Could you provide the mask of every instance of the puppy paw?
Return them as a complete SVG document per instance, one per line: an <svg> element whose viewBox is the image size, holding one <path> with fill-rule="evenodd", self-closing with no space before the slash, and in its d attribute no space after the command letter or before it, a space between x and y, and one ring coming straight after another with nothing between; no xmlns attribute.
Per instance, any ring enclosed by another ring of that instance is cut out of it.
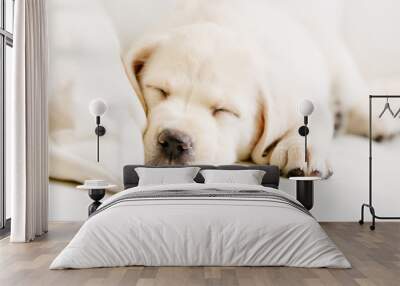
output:
<svg viewBox="0 0 400 286"><path fill-rule="evenodd" d="M383 133L381 134L377 133L379 134L374 134L374 137L372 139L377 142L381 142L391 140L395 137L396 134L387 134Z"/></svg>
<svg viewBox="0 0 400 286"><path fill-rule="evenodd" d="M393 139L395 136L400 134L400 128L398 124L398 118L393 118L390 114L386 114L380 118L375 114L379 114L377 108L378 105L374 106L372 122L372 139L378 142L380 142ZM369 137L369 116L367 112L363 112L359 110L352 110L349 114L347 122L347 132L353 134L365 137Z"/></svg>
<svg viewBox="0 0 400 286"><path fill-rule="evenodd" d="M305 174L303 170L299 168L298 168L290 170L287 174L287 177L300 177L305 176Z"/></svg>
<svg viewBox="0 0 400 286"><path fill-rule="evenodd" d="M268 155L270 164L278 166L281 171L281 175L286 177L315 176L325 178L330 177L333 173L329 166L328 160L323 156L319 155L319 153L315 148L311 147L307 150L307 154L309 163L307 167L305 159L304 141L300 140L297 137L282 139Z"/></svg>

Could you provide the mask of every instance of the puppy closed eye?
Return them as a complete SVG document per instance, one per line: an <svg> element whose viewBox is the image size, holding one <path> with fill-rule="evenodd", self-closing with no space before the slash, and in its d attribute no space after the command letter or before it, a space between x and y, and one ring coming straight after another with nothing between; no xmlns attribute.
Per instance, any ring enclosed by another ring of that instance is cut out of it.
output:
<svg viewBox="0 0 400 286"><path fill-rule="evenodd" d="M148 85L147 87L155 91L163 97L163 99L169 98L167 97L171 94L166 90L164 89L159 87L153 86Z"/></svg>
<svg viewBox="0 0 400 286"><path fill-rule="evenodd" d="M215 107L213 108L212 109L212 115L215 117L222 115L230 115L238 118L240 117L238 113L229 109L221 107Z"/></svg>

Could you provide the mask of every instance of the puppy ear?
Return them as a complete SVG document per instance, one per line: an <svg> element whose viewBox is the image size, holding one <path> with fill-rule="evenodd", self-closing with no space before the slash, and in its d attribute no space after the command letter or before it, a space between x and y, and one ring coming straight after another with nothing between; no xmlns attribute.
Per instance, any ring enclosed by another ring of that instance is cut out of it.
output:
<svg viewBox="0 0 400 286"><path fill-rule="evenodd" d="M148 38L139 42L132 47L126 54L122 59L124 65L125 71L132 86L135 92L141 103L146 114L147 112L147 105L143 93L140 80L140 74L151 56L160 44L160 42L166 37L156 36L157 37Z"/></svg>
<svg viewBox="0 0 400 286"><path fill-rule="evenodd" d="M260 135L252 151L251 156L253 161L257 164L267 164L269 160L267 156L268 151L268 147L273 146L275 142L281 138L285 134L286 130L287 123L283 115L284 110L282 110L283 106L279 103L277 99L273 97L267 92L265 88L261 88L259 91L259 100L261 116L261 123L258 127L262 129L259 132Z"/></svg>

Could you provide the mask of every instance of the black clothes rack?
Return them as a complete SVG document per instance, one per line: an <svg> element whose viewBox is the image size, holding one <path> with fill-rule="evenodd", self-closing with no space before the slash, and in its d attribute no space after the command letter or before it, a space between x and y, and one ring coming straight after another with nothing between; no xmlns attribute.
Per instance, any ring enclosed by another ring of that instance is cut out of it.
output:
<svg viewBox="0 0 400 286"><path fill-rule="evenodd" d="M372 225L370 225L370 230L375 230L375 219L387 220L391 220L400 219L400 217L385 217L376 215L375 208L373 207L372 194L372 103L373 99L383 99L396 98L400 98L400 95L370 95L369 98L369 200L368 204L363 203L361 207L361 218L359 221L360 226L364 223L364 209L365 207L369 208L372 218Z"/></svg>

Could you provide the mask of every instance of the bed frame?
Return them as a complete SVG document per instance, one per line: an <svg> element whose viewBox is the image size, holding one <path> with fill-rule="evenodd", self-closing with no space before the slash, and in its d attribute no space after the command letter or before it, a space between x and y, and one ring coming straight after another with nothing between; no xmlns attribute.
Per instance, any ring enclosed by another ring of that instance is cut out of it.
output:
<svg viewBox="0 0 400 286"><path fill-rule="evenodd" d="M278 189L279 185L280 173L278 166L268 165L251 165L247 166L241 165L222 165L218 166L208 165L189 165L192 166L199 167L202 169L208 169L231 170L242 170L251 169L262 170L266 172L263 178L262 183L263 186L270 187ZM132 188L138 186L139 178L134 168L140 167L159 168L171 168L188 167L186 166L180 166L176 165L172 166L157 166L135 165L126 165L123 170L123 175L124 189ZM204 179L200 173L193 179L198 183L204 183Z"/></svg>

